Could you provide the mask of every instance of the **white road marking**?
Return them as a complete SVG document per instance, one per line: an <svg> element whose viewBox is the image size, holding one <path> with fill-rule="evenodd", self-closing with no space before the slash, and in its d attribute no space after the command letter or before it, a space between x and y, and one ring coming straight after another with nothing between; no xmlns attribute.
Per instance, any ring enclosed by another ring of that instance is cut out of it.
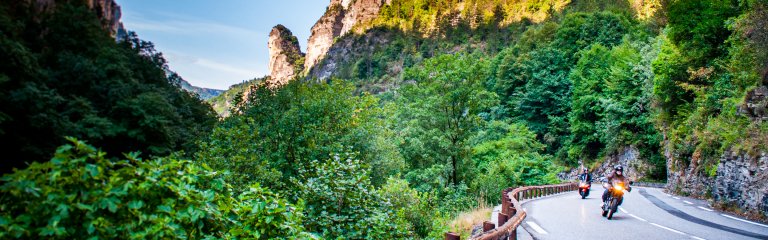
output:
<svg viewBox="0 0 768 240"><path fill-rule="evenodd" d="M697 207L703 210L711 212L714 211L714 210L699 206Z"/></svg>
<svg viewBox="0 0 768 240"><path fill-rule="evenodd" d="M625 213L628 213L623 207L619 207L620 210Z"/></svg>
<svg viewBox="0 0 768 240"><path fill-rule="evenodd" d="M670 194L666 194L667 197L671 197L671 195Z"/></svg>
<svg viewBox="0 0 768 240"><path fill-rule="evenodd" d="M632 214L627 214L630 216L637 219L642 221L646 222L648 221L644 219Z"/></svg>
<svg viewBox="0 0 768 240"><path fill-rule="evenodd" d="M693 203L688 201L683 200L685 201L682 202L693 205Z"/></svg>
<svg viewBox="0 0 768 240"><path fill-rule="evenodd" d="M752 224L768 228L768 225L766 225L749 221L738 218L724 214L721 214L722 216L736 220L741 221L743 222Z"/></svg>
<svg viewBox="0 0 768 240"><path fill-rule="evenodd" d="M686 235L686 234L677 230L670 228L654 223L650 223L650 224L660 228L668 230L682 235Z"/></svg>
<svg viewBox="0 0 768 240"><path fill-rule="evenodd" d="M672 197L675 199L679 200L681 198L677 197Z"/></svg>
<svg viewBox="0 0 768 240"><path fill-rule="evenodd" d="M691 238L699 240L706 240L706 239L694 236L691 236Z"/></svg>
<svg viewBox="0 0 768 240"><path fill-rule="evenodd" d="M537 232L541 234L547 234L547 233L544 229L534 222L532 221L527 221L527 224Z"/></svg>

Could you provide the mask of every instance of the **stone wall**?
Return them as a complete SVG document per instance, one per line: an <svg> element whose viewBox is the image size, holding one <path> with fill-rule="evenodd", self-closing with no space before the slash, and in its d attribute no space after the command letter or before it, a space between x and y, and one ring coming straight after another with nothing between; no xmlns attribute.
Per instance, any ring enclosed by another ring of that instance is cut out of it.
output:
<svg viewBox="0 0 768 240"><path fill-rule="evenodd" d="M633 146L626 146L619 151L613 154L611 154L605 157L600 165L595 168L587 166L595 179L606 176L611 173L616 165L622 165L624 168L624 173L630 180L635 181L644 179L646 177L646 173L651 166L649 165L641 158L639 150ZM577 178L580 168L575 168L558 174L558 177L563 180L573 180Z"/></svg>
<svg viewBox="0 0 768 240"><path fill-rule="evenodd" d="M700 165L700 160L695 153L693 157L683 156L675 156L667 147L666 153L668 172L668 183L667 188L671 191L696 197L711 200L714 205L743 212L749 217L768 218L768 171L768 153L761 151L754 153L738 152L730 150L721 155L714 176L710 176ZM768 102L768 88L761 86L747 93L744 102L739 108L739 114L749 118L752 122L758 123L768 120L766 109ZM744 136L744 138L758 138L766 136ZM682 162L687 162L688 166L678 166Z"/></svg>

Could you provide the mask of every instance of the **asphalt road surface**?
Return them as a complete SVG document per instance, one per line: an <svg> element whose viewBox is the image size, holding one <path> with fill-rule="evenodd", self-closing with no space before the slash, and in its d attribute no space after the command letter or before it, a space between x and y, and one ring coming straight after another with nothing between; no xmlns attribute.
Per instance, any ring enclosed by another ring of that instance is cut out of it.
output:
<svg viewBox="0 0 768 240"><path fill-rule="evenodd" d="M618 212L609 220L601 216L600 196L604 190L600 184L593 184L592 191L586 199L581 199L580 195L575 191L525 202L522 207L529 214L521 226L536 239L548 240L553 239L640 239L644 240L659 239L695 239L718 240L760 239L768 239L768 225L745 220L710 209L704 201L665 194L661 189L634 187L632 192L625 194L625 199Z"/></svg>

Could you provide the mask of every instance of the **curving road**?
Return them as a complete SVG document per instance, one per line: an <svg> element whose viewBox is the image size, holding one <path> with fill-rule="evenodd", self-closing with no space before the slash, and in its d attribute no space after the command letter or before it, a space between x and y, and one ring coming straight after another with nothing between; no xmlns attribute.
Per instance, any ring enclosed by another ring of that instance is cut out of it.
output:
<svg viewBox="0 0 768 240"><path fill-rule="evenodd" d="M659 239L705 239L709 240L768 239L768 225L743 220L708 208L705 201L664 194L661 189L634 187L632 192L625 195L625 199L620 211L610 221L601 216L600 199L603 189L599 184L593 184L593 190L588 198L582 200L576 191L525 202L522 207L527 211L528 216L521 226L536 239L640 239L644 240ZM529 236L519 236L522 240Z"/></svg>

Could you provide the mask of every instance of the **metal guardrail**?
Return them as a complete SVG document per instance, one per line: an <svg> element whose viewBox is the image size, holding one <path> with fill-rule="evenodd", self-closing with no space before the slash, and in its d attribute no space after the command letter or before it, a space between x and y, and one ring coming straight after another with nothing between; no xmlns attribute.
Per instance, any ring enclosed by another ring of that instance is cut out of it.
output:
<svg viewBox="0 0 768 240"><path fill-rule="evenodd" d="M476 237L470 239L479 240L517 239L517 229L527 215L525 211L517 209L522 209L520 201L527 199L531 199L569 191L574 191L578 189L578 183L566 183L565 184L538 186L529 186L525 187L509 188L502 191L502 204L501 211L498 215L498 227L494 228L493 222L485 222L483 225L483 233ZM445 240L459 240L460 238L457 233L448 232L445 236Z"/></svg>
<svg viewBox="0 0 768 240"><path fill-rule="evenodd" d="M667 183L646 182L645 182L635 182L631 185L639 187L644 187L661 188L665 188Z"/></svg>

